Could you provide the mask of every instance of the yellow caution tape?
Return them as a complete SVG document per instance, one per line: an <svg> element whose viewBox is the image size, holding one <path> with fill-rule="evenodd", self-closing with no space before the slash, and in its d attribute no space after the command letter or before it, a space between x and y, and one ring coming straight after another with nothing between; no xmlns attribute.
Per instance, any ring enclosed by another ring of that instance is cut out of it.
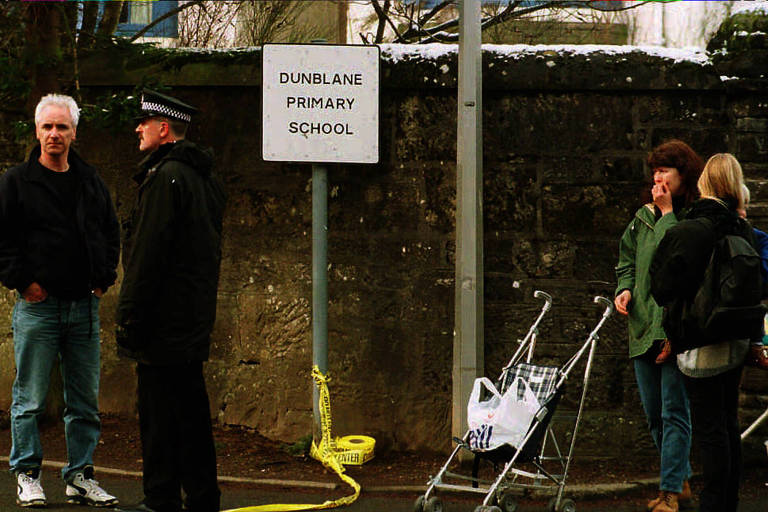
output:
<svg viewBox="0 0 768 512"><path fill-rule="evenodd" d="M336 454L337 457L343 465L361 465L372 459L374 455L375 439L367 436L355 435L350 435L335 439L337 449Z"/></svg>
<svg viewBox="0 0 768 512"><path fill-rule="evenodd" d="M354 494L335 500L328 500L321 504L271 504L233 509L223 512L281 512L328 509L350 504L356 501L360 493L360 485L350 477L344 474L344 464L362 464L372 458L374 453L375 439L365 436L346 436L334 439L331 435L331 420L330 397L327 385L329 378L321 373L316 365L312 371L312 376L319 389L319 405L322 436L318 447L313 440L310 452L311 456L321 462L325 467L334 471L340 478L354 489Z"/></svg>

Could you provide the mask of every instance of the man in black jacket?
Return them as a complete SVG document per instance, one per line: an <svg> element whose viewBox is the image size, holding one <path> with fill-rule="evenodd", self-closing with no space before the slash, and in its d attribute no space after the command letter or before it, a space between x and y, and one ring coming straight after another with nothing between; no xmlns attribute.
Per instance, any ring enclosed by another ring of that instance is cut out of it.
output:
<svg viewBox="0 0 768 512"><path fill-rule="evenodd" d="M93 478L93 452L101 435L98 402L100 370L99 299L115 281L119 250L119 228L109 192L95 169L82 160L70 147L75 138L79 111L72 97L52 94L42 98L35 111L36 135L41 145L32 151L28 161L7 171L0 179L0 282L18 293L13 315L13 325L16 374L12 394L11 419L12 446L9 461L17 480L17 503L21 506L46 506L46 497L41 484L40 471L43 456L37 421L44 410L52 366L59 359L63 379L65 408L64 416L68 463L62 470L68 502L100 506L116 505L117 500L103 490Z"/></svg>
<svg viewBox="0 0 768 512"><path fill-rule="evenodd" d="M209 405L201 364L208 359L211 333L215 318L221 247L222 219L225 197L222 185L212 171L212 153L184 139L188 124L196 110L172 97L146 90L141 99L142 117L137 128L140 150L148 152L135 179L139 184L138 197L126 236L123 279L118 306L118 342L122 351L138 362L138 405L143 452L144 502L131 510L178 512L181 508L181 488L186 493L186 509L193 512L219 511L220 494L216 477L216 463Z"/></svg>

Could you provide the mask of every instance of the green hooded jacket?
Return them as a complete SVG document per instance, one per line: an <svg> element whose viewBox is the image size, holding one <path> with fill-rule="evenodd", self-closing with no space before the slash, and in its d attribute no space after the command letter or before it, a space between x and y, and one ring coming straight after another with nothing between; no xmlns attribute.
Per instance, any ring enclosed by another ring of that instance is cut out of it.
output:
<svg viewBox="0 0 768 512"><path fill-rule="evenodd" d="M619 246L619 260L615 270L618 282L615 295L619 295L624 290L630 290L632 296L629 305L629 357L637 357L647 352L655 340L667 338L661 324L663 310L655 301L651 295L649 267L657 246L668 229L684 217L684 212L669 214L656 219L653 204L648 203L639 209L623 233Z"/></svg>

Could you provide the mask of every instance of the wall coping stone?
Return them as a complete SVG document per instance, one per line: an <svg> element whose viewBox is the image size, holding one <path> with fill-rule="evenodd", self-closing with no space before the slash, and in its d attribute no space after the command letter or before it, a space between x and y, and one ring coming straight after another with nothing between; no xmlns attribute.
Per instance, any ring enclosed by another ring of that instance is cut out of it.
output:
<svg viewBox="0 0 768 512"><path fill-rule="evenodd" d="M647 47L608 45L483 45L483 85L485 90L562 91L618 90L623 91L660 90L711 90L724 88L723 80L705 53L700 51ZM118 49L96 52L81 59L81 84L85 86L135 86L151 75L168 86L261 86L261 47L222 49L150 49L132 52ZM453 89L457 88L458 45L408 45L382 44L382 88L401 89Z"/></svg>

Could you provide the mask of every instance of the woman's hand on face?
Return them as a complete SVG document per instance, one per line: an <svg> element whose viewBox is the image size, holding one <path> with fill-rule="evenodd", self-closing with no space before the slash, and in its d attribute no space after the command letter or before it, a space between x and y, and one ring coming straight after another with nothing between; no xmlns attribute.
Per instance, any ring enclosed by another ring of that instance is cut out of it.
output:
<svg viewBox="0 0 768 512"><path fill-rule="evenodd" d="M681 176L676 167L659 166L653 169L653 182L652 195L654 204L660 209L663 215L673 212L673 206L672 197L682 194L684 190Z"/></svg>
<svg viewBox="0 0 768 512"><path fill-rule="evenodd" d="M659 183L654 183L652 190L653 203L658 207L663 215L673 212L672 194L666 183L663 182Z"/></svg>
<svg viewBox="0 0 768 512"><path fill-rule="evenodd" d="M628 315L628 306L631 300L631 294L630 290L626 289L616 296L614 300L614 304L618 312L623 315Z"/></svg>

